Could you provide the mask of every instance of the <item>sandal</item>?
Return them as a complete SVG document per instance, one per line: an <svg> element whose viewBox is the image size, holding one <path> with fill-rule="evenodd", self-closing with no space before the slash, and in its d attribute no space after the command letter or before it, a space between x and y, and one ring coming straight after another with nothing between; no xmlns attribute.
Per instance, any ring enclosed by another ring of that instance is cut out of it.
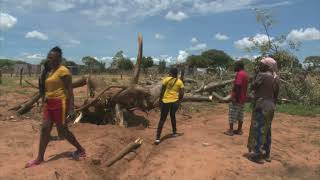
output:
<svg viewBox="0 0 320 180"><path fill-rule="evenodd" d="M234 135L233 131L227 130L229 131L224 132L225 135L232 136Z"/></svg>
<svg viewBox="0 0 320 180"><path fill-rule="evenodd" d="M72 153L72 158L74 159L85 158L86 157L86 153L83 149L83 151L77 151L79 150L75 151Z"/></svg>
<svg viewBox="0 0 320 180"><path fill-rule="evenodd" d="M242 130L238 131L240 130L236 130L232 132L237 135L242 135L243 133L243 131Z"/></svg>
<svg viewBox="0 0 320 180"><path fill-rule="evenodd" d="M28 161L26 165L25 164L25 168L29 168L35 166L36 166L42 163L44 161L40 161L36 159L34 160L32 160Z"/></svg>
<svg viewBox="0 0 320 180"><path fill-rule="evenodd" d="M256 154L252 154L248 156L248 160L249 160L256 163L260 164L264 164L264 162L261 156L262 155Z"/></svg>

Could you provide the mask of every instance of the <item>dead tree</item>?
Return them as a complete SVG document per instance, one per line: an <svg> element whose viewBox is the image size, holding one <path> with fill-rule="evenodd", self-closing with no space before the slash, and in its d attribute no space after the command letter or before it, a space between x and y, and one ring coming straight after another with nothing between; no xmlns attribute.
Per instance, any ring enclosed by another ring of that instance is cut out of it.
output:
<svg viewBox="0 0 320 180"><path fill-rule="evenodd" d="M23 68L21 68L20 71L20 85L22 88L22 84L23 74Z"/></svg>

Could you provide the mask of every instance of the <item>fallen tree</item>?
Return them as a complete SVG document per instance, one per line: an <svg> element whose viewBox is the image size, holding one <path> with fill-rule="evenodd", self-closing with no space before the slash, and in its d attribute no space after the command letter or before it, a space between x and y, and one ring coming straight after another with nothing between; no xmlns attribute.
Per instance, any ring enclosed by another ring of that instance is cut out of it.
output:
<svg viewBox="0 0 320 180"><path fill-rule="evenodd" d="M137 60L134 69L134 74L128 86L109 86L104 82L98 79L87 76L81 77L80 79L73 81L72 85L73 89L87 85L87 97L83 104L76 108L76 112L78 113L75 123L81 121L82 118L87 119L93 116L96 118L90 118L99 120L95 123L110 123L117 124L121 126L129 126L125 119L126 115L133 115L133 111L137 109L146 112L159 106L159 100L161 85L160 81L152 81L150 80L144 85L139 84L139 76L141 63L143 55L143 43L142 36L139 34L138 41L138 51ZM200 89L196 90L193 94L188 94L184 97L183 102L189 101L198 102L204 101L207 102L212 101L216 99L220 102L228 102L231 97L223 97L214 92L218 88L230 84L234 80L228 80L226 81L209 83L208 85L202 85ZM40 96L38 92L29 100L9 110L14 110L20 115L29 111L38 100L39 102ZM180 78L186 83L196 83L198 81L184 77L184 71L182 71ZM211 96L203 96L202 92L208 92ZM27 83L34 88L38 86L36 86L29 82Z"/></svg>

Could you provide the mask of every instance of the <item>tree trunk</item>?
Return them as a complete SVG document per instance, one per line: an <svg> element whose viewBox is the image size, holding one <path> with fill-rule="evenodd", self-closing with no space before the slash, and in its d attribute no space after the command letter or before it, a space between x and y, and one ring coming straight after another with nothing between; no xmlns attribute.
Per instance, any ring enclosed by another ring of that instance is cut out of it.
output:
<svg viewBox="0 0 320 180"><path fill-rule="evenodd" d="M17 111L19 115L20 114L21 115L29 111L33 106L33 104L37 102L40 98L40 94L38 93L37 92L33 98L32 96L32 100L31 98L27 103L23 104L19 110Z"/></svg>
<svg viewBox="0 0 320 180"><path fill-rule="evenodd" d="M111 159L106 162L108 163L106 163L108 167L112 166L113 164L125 156L125 155L141 146L141 145L143 142L144 141L140 138L139 138L133 142L129 144L123 149L112 158Z"/></svg>
<svg viewBox="0 0 320 180"><path fill-rule="evenodd" d="M214 82L210 83L202 88L197 90L197 91L194 92L199 93L206 91L206 92L210 92L214 90L215 88L227 85L228 84L232 84L230 83L234 82L233 78L232 80L228 80L220 82Z"/></svg>
<svg viewBox="0 0 320 180"><path fill-rule="evenodd" d="M131 85L135 85L137 84L139 79L140 69L141 64L143 55L143 40L141 34L139 34L138 39L138 52L137 59L134 71L134 76L131 82Z"/></svg>
<svg viewBox="0 0 320 180"><path fill-rule="evenodd" d="M186 96L183 98L183 102L191 101L192 102L212 102L212 96L206 96L196 95L192 95L190 96Z"/></svg>

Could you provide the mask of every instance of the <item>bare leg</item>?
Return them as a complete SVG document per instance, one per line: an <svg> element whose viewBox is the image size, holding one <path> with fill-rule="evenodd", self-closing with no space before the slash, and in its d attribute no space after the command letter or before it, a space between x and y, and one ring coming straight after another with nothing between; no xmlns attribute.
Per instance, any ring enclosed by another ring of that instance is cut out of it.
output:
<svg viewBox="0 0 320 180"><path fill-rule="evenodd" d="M52 131L53 122L50 120L44 120L42 124L40 138L39 149L38 154L37 161L40 161L39 162L44 160L44 156L46 148L49 142L50 135L51 129Z"/></svg>
<svg viewBox="0 0 320 180"><path fill-rule="evenodd" d="M57 128L61 135L63 135L67 141L71 144L76 147L78 152L82 152L86 151L84 149L79 143L73 134L68 128L67 125L57 124Z"/></svg>

